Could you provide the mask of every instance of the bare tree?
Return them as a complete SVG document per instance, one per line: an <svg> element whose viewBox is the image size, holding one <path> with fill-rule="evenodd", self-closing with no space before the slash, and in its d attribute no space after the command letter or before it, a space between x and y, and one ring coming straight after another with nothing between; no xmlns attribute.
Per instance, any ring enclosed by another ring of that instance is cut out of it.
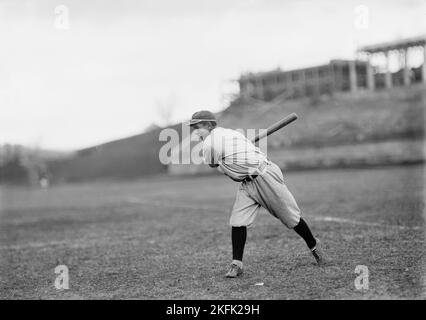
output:
<svg viewBox="0 0 426 320"><path fill-rule="evenodd" d="M171 124L172 123L173 115L176 105L176 95L174 94L170 94L165 98L161 100L157 98L156 105L157 111L159 116L160 116L161 121L160 119L162 125L167 126Z"/></svg>

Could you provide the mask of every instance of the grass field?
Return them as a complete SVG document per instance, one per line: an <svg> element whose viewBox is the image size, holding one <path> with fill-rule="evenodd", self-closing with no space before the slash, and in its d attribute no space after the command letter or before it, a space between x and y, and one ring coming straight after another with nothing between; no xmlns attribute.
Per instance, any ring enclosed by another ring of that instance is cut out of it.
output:
<svg viewBox="0 0 426 320"><path fill-rule="evenodd" d="M224 279L230 260L231 246L228 222L230 209L238 185L224 177L172 178L165 177L127 182L98 183L57 186L47 190L1 188L0 251L1 299L360 299L388 298L395 299L425 299L425 273L424 166L410 166L364 170L332 170L285 173L288 186L295 196L313 230L322 240L332 261L327 267L317 267L301 239L292 231L288 230L266 212L261 212L253 228L249 229L245 255L245 273L241 279ZM68 265L70 275L70 290L57 290L54 286L55 277L54 268L60 264ZM369 290L357 291L354 285L356 265L366 265L369 270Z"/></svg>

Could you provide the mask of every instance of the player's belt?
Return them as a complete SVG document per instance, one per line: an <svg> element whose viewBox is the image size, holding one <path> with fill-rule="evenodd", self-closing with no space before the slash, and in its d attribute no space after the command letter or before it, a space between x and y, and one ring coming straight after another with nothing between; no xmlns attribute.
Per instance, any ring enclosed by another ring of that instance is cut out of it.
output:
<svg viewBox="0 0 426 320"><path fill-rule="evenodd" d="M262 162L256 170L257 172L257 174L249 175L245 178L244 179L243 181L246 182L254 181L265 169L269 162L270 161L266 160Z"/></svg>

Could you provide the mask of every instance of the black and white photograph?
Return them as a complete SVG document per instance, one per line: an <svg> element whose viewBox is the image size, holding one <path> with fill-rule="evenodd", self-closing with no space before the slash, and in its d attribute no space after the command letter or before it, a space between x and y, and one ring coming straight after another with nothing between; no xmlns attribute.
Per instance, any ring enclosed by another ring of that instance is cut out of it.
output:
<svg viewBox="0 0 426 320"><path fill-rule="evenodd" d="M426 300L425 186L426 32L426 0L178 0L0 0L0 300L131 300L158 302L157 318L252 315L261 316L268 312L262 301L299 300Z"/></svg>

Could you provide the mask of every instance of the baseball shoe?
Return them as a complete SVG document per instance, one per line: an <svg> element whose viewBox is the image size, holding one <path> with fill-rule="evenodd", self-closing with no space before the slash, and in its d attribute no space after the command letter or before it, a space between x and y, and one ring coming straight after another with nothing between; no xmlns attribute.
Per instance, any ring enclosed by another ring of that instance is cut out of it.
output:
<svg viewBox="0 0 426 320"><path fill-rule="evenodd" d="M316 237L316 245L312 250L311 248L311 252L315 259L318 265L321 266L325 265L328 261L324 253L323 247L320 241Z"/></svg>
<svg viewBox="0 0 426 320"><path fill-rule="evenodd" d="M235 278L243 274L243 269L236 265L237 264L232 263L230 268L229 270L226 274L226 278Z"/></svg>

